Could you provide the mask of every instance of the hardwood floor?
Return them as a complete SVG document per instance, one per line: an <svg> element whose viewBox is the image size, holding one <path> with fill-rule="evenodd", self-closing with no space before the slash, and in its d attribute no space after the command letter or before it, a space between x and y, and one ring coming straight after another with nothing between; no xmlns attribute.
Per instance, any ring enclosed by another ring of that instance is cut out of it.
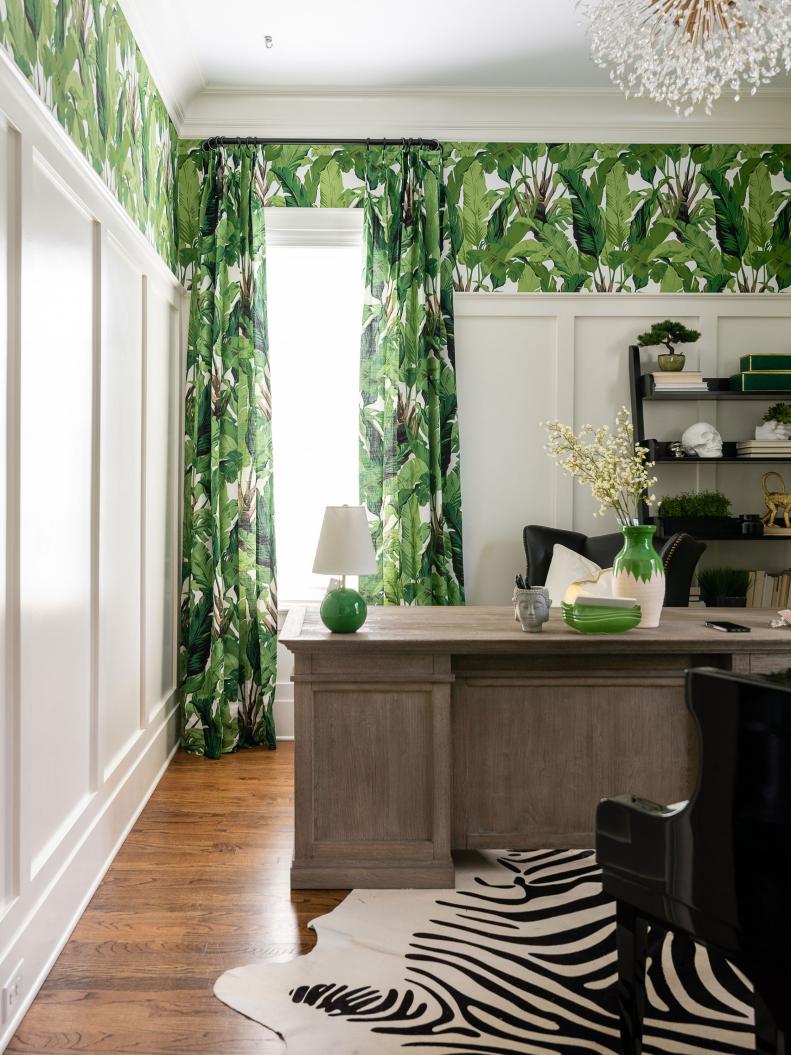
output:
<svg viewBox="0 0 791 1055"><path fill-rule="evenodd" d="M267 1030L222 1005L212 994L213 981L226 969L251 962L295 956L311 948L315 940L306 923L343 901L346 891L289 891L289 875L293 838L293 744L284 742L275 751L244 751L216 762L178 753L103 881L8 1048L15 1055L50 1055L54 1052L101 1053L105 1055L257 1055L284 1050L280 1042L269 1043Z"/></svg>

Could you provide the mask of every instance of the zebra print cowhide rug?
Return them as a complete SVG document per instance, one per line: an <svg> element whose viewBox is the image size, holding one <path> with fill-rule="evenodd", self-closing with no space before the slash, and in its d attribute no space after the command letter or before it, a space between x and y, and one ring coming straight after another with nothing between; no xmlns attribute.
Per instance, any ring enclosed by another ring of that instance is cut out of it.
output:
<svg viewBox="0 0 791 1055"><path fill-rule="evenodd" d="M308 955L289 961L248 966L228 971L216 982L215 993L226 1004L263 1025L282 1040L286 1055L514 1055L619 1055L615 984L614 904L602 894L599 871L592 850L465 853L459 861L456 890L355 890L333 911L313 922L319 943ZM645 1055L740 1054L753 1049L751 988L742 975L722 959L677 936L655 931L651 934Z"/></svg>

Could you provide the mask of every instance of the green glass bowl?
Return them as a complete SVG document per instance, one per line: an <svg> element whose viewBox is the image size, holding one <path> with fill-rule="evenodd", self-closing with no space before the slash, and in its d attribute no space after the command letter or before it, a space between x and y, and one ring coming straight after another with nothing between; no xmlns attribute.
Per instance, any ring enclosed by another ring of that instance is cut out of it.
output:
<svg viewBox="0 0 791 1055"><path fill-rule="evenodd" d="M573 604L561 603L561 614L564 622L573 629L584 634L615 634L627 632L637 626L641 622L642 614L640 606L635 604L632 608L623 608L592 606L577 603Z"/></svg>

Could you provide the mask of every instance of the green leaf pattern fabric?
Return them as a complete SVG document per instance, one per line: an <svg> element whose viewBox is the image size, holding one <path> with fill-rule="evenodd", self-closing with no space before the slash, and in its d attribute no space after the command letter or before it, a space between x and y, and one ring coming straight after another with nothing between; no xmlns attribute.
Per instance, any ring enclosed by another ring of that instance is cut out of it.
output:
<svg viewBox="0 0 791 1055"><path fill-rule="evenodd" d="M168 265L175 270L177 259L175 224L177 134L117 0L0 0L0 42L32 87Z"/></svg>
<svg viewBox="0 0 791 1055"><path fill-rule="evenodd" d="M256 147L243 146L202 152L196 162L201 174L195 232L186 383L184 513L180 669L180 684L184 723L183 742L188 750L215 758L240 746L275 745L273 706L276 673L277 613L273 511L271 412L265 291L265 248L263 214L258 191L263 173Z"/></svg>
<svg viewBox="0 0 791 1055"><path fill-rule="evenodd" d="M443 296L443 234L446 214L441 151L418 147L387 147L368 150L365 210L366 273L361 368L360 459L360 498L367 508L379 564L378 573L362 580L362 589L370 603L436 605L459 604L464 602L459 445L452 319L452 265L445 265L445 292Z"/></svg>
<svg viewBox="0 0 791 1055"><path fill-rule="evenodd" d="M366 289L361 353L360 484L378 551L380 573L363 581L368 599L379 604L463 604L459 450L452 326L453 262L445 232L446 213L441 151L420 148L253 146L204 149L192 143L181 158L177 215L181 264L192 290L187 369L181 682L187 749L214 757L245 744L274 743L272 706L276 674L277 613L272 495L271 405L266 324L264 207L357 207L365 209Z"/></svg>

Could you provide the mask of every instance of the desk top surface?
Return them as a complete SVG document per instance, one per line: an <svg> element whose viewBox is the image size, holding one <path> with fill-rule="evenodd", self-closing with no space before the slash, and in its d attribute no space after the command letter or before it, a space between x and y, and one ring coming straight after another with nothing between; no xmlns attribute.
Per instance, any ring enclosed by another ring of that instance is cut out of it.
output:
<svg viewBox="0 0 791 1055"><path fill-rule="evenodd" d="M525 633L514 619L514 607L376 607L370 607L364 628L352 634L332 634L324 627L316 607L292 607L279 640L293 652L310 652L330 650L383 651L528 654L571 652L621 653L627 651L717 653L754 652L787 652L791 667L791 627L775 631L768 626L776 611L755 609L665 609L658 629L636 629L620 635L583 635L564 625L556 608L540 634ZM704 627L706 620L726 620L751 627L751 633L723 633Z"/></svg>

